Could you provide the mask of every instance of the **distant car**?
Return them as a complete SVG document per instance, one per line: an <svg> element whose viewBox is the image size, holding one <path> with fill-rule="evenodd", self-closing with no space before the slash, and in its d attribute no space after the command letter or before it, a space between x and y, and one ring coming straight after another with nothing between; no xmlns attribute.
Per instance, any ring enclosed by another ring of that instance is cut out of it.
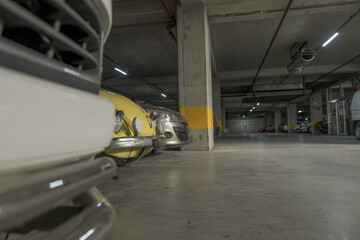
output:
<svg viewBox="0 0 360 240"><path fill-rule="evenodd" d="M320 132L324 133L328 133L328 123L327 119L326 119L322 121L318 124L318 128Z"/></svg>
<svg viewBox="0 0 360 240"><path fill-rule="evenodd" d="M218 136L220 133L220 126L219 126L217 121L214 117L213 120L213 126L214 136Z"/></svg>
<svg viewBox="0 0 360 240"><path fill-rule="evenodd" d="M151 119L150 114L137 104L129 99L119 94L103 90L101 90L99 95L108 99L114 103L116 110L116 120L115 129L111 143L105 150L104 153L110 156L117 161L118 165L122 165L141 158L149 153L153 150L154 141L159 140L156 135L156 123Z"/></svg>
<svg viewBox="0 0 360 240"><path fill-rule="evenodd" d="M311 122L310 118L305 118L304 121L295 126L293 130L295 131L293 132L304 133L310 133L311 131Z"/></svg>
<svg viewBox="0 0 360 240"><path fill-rule="evenodd" d="M359 91L354 94L351 105L352 119L354 122L354 130L356 139L360 140L360 91Z"/></svg>
<svg viewBox="0 0 360 240"><path fill-rule="evenodd" d="M150 112L150 114L156 118L157 124L161 124L162 129L166 138L167 148L178 148L189 143L189 131L188 124L186 120L182 114L176 111L167 108L159 107L148 105L142 105L146 110Z"/></svg>
<svg viewBox="0 0 360 240"><path fill-rule="evenodd" d="M282 132L288 132L288 123L284 123L282 128Z"/></svg>
<svg viewBox="0 0 360 240"><path fill-rule="evenodd" d="M268 132L275 132L275 124L273 124L268 127Z"/></svg>

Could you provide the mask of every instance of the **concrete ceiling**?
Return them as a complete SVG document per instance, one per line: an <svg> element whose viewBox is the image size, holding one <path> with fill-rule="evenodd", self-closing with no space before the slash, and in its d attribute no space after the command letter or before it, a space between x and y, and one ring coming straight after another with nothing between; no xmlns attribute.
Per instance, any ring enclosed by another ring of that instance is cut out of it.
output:
<svg viewBox="0 0 360 240"><path fill-rule="evenodd" d="M225 100L225 105L228 112L232 111L231 105L238 105L238 109L246 108L248 104L258 101L271 103L276 108L285 107L286 103L298 98L303 95L303 82L309 83L351 59L360 54L360 13L342 29L338 38L325 48L320 48L314 60L303 69L304 80L298 73L287 78L284 83L280 83L288 73L286 68L290 61L290 48L294 43L307 41L312 48L318 48L327 39L360 8L360 1L342 0L310 0L294 1L267 59L258 77L256 88L260 95L254 98L247 92L278 25L288 0L204 0L198 0L199 3L204 2L208 9L214 57L217 73L221 83L221 93ZM104 53L147 80L174 97L162 98L158 90L138 78L125 76L114 70L115 64L104 58L103 86L120 92L136 100L147 101L157 105L173 108L177 108L178 85L177 80L177 45L168 32L167 26L172 23L160 0L113 0L113 27L110 35L105 45ZM316 84L311 86L319 90L325 82L347 79L360 71L360 59L358 58L342 68L323 78ZM167 0L168 6L176 16L176 4L187 4L195 1L183 0ZM176 36L176 27L172 27L172 31ZM309 102L305 96L302 101Z"/></svg>

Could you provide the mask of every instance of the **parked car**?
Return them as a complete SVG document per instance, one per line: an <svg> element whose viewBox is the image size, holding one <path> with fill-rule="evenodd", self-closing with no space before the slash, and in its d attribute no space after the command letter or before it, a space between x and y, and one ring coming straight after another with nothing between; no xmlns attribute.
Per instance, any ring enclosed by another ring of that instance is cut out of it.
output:
<svg viewBox="0 0 360 240"><path fill-rule="evenodd" d="M114 113L114 105L109 101L98 96L101 69L103 41L108 34L111 27L111 0L90 1L86 0L76 1L0 1L0 23L1 27L0 46L0 147L0 239L86 239L109 239L115 219L114 211L109 202L96 190L94 186L112 177L116 171L116 166L113 160L108 157L94 158L110 143L115 118Z"/></svg>
<svg viewBox="0 0 360 240"><path fill-rule="evenodd" d="M282 132L288 132L288 123L284 123L282 128Z"/></svg>
<svg viewBox="0 0 360 240"><path fill-rule="evenodd" d="M275 132L276 130L275 128L275 124L271 124L268 128L268 132Z"/></svg>
<svg viewBox="0 0 360 240"><path fill-rule="evenodd" d="M220 125L219 127L218 122L214 117L213 120L213 135L214 137L219 135L220 133Z"/></svg>
<svg viewBox="0 0 360 240"><path fill-rule="evenodd" d="M157 107L149 105L144 105L147 111L148 111L159 120L156 121L161 125L165 135L166 139L167 148L178 148L189 143L189 133L188 124L186 120L182 114L176 111L169 109L161 107Z"/></svg>
<svg viewBox="0 0 360 240"><path fill-rule="evenodd" d="M351 105L352 118L354 125L354 131L356 139L360 140L360 91L359 91L355 93L352 100Z"/></svg>
<svg viewBox="0 0 360 240"><path fill-rule="evenodd" d="M293 130L294 132L303 133L310 133L311 131L311 119L309 118L305 118L302 122L298 123L299 124L295 126Z"/></svg>
<svg viewBox="0 0 360 240"><path fill-rule="evenodd" d="M114 132L112 141L105 151L106 154L114 158L119 165L123 165L127 163L132 162L141 158L149 153L153 150L154 140L159 142L164 139L156 136L156 122L151 118L150 113L144 110L141 106L127 98L117 93L101 90L99 95L108 99L114 103L116 110L116 117L117 121L116 126L116 131ZM163 141L164 145L165 141Z"/></svg>
<svg viewBox="0 0 360 240"><path fill-rule="evenodd" d="M328 123L327 119L324 120L319 122L321 123L318 124L318 128L320 132L325 133L327 134L328 132Z"/></svg>

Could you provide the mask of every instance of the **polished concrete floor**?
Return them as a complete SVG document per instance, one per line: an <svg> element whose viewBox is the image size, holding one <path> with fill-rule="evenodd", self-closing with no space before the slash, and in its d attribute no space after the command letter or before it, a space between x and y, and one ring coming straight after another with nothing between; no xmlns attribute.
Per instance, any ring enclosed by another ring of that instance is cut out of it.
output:
<svg viewBox="0 0 360 240"><path fill-rule="evenodd" d="M126 240L155 239L159 240L180 239L248 239L285 240L310 239L348 239L360 239L360 142L351 137L313 136L309 134L247 134L243 135L228 135L224 139L216 141L216 148L210 152L184 152L170 151L147 157L127 167L119 168L118 178L98 187L112 203L118 215L113 239Z"/></svg>

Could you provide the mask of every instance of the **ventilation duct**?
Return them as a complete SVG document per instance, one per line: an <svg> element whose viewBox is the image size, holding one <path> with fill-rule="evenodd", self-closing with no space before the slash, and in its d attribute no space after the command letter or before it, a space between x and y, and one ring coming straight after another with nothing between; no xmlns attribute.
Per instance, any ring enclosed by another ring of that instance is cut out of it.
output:
<svg viewBox="0 0 360 240"><path fill-rule="evenodd" d="M310 48L304 48L296 54L291 62L288 66L287 69L290 74L292 74L298 71L302 70L302 68L314 59L316 54L315 50L314 50Z"/></svg>

